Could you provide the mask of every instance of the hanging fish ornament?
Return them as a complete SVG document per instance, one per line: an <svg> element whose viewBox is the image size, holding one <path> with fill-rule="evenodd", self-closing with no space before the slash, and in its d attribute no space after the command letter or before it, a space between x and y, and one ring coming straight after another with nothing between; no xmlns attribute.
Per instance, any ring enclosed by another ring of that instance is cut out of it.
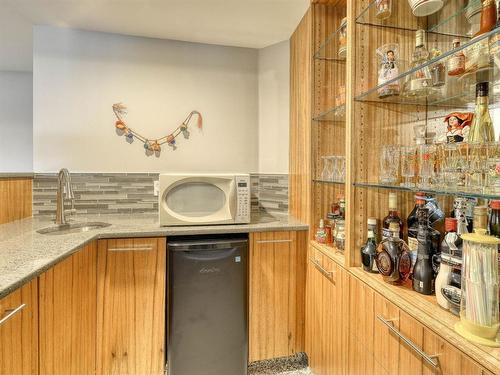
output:
<svg viewBox="0 0 500 375"><path fill-rule="evenodd" d="M115 123L116 128L122 131L116 133L120 135L125 135L125 139L130 143L136 138L143 142L143 146L147 154L153 152L157 154L161 154L161 145L167 143L174 151L177 148L176 137L182 133L185 139L190 138L190 132L188 128L192 117L196 114L198 118L197 125L201 131L203 121L201 113L197 111L192 111L182 123L182 124L177 127L174 132L164 137L151 141L144 137L127 126L123 118L127 113L127 107L121 103L115 103L112 107L114 113L117 119Z"/></svg>

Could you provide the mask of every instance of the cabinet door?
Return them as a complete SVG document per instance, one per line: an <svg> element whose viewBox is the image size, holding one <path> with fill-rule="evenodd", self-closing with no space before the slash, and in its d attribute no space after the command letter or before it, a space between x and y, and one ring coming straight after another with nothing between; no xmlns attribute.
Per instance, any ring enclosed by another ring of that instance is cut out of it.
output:
<svg viewBox="0 0 500 375"><path fill-rule="evenodd" d="M40 375L86 375L95 373L96 363L95 353L96 335L96 241L82 248L76 253L39 276L40 346Z"/></svg>
<svg viewBox="0 0 500 375"><path fill-rule="evenodd" d="M272 232L252 233L250 237L249 278L249 362L279 357L288 356L304 350L304 307L307 240L307 231L300 232Z"/></svg>
<svg viewBox="0 0 500 375"><path fill-rule="evenodd" d="M386 369L388 375L394 375L398 374L399 344L399 337L393 333L391 331L384 323L390 324L397 329L399 329L399 309L385 298L376 293L374 300L374 316L375 320L374 327L374 341L373 346L375 359L380 365Z"/></svg>
<svg viewBox="0 0 500 375"><path fill-rule="evenodd" d="M426 375L432 375L436 374L443 375L482 375L482 368L472 360L428 329L424 328L424 341L423 350L429 355L438 355L439 367L437 368L432 366L424 361L423 374Z"/></svg>
<svg viewBox="0 0 500 375"><path fill-rule="evenodd" d="M407 339L411 341L411 344L407 344L403 339L400 339L399 360L399 375L422 375L423 367L423 357L413 349L411 345L418 347L419 350L423 348L424 327L414 319L404 312L400 310L400 317L399 332Z"/></svg>
<svg viewBox="0 0 500 375"><path fill-rule="evenodd" d="M0 300L0 375L38 375L38 301L37 280L35 279L29 283Z"/></svg>
<svg viewBox="0 0 500 375"><path fill-rule="evenodd" d="M113 374L126 375L148 374L155 375L163 374L165 362L165 305L166 271L166 242L164 238L142 238L137 239L109 240L99 240L98 250L97 335L97 375L109 375Z"/></svg>

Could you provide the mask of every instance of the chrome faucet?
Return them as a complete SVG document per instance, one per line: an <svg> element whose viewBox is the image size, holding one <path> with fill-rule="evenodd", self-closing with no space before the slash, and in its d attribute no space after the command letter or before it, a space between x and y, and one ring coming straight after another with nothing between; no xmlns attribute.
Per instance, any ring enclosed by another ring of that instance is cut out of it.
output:
<svg viewBox="0 0 500 375"><path fill-rule="evenodd" d="M56 218L55 223L58 225L62 225L67 224L67 222L65 214L65 210L64 206L65 198L71 200L73 207L74 201L74 194L71 182L71 177L69 172L65 167L59 171L58 178L57 204L56 211Z"/></svg>

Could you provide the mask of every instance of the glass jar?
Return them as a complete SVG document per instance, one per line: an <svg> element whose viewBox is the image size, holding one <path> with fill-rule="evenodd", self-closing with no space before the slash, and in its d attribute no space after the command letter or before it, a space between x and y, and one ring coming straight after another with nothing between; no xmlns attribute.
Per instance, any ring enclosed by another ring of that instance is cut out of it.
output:
<svg viewBox="0 0 500 375"><path fill-rule="evenodd" d="M398 44L390 43L377 48L376 52L379 58L378 79L378 86L384 85L378 89L379 98L385 98L391 96L396 96L400 94L400 85L399 80L393 81L400 73L399 50Z"/></svg>
<svg viewBox="0 0 500 375"><path fill-rule="evenodd" d="M500 347L500 342L496 342L496 337L500 327L498 286L498 247L500 243L500 239L486 234L486 228L475 229L475 233L462 235L463 243L463 258L461 282L462 290L460 309L460 321L454 326L457 332L472 342L493 347Z"/></svg>
<svg viewBox="0 0 500 375"><path fill-rule="evenodd" d="M431 73L432 85L434 87L441 87L445 85L446 75L446 67L443 61L439 61L432 65L430 69ZM436 48L431 49L430 55L432 59L436 58L442 55L442 51Z"/></svg>
<svg viewBox="0 0 500 375"><path fill-rule="evenodd" d="M338 57L341 59L345 59L347 55L347 17L346 17L342 19L341 24L339 31L339 42Z"/></svg>
<svg viewBox="0 0 500 375"><path fill-rule="evenodd" d="M390 17L392 13L392 0L376 0L375 4L376 6L376 12L375 17L380 20L382 20L386 19Z"/></svg>
<svg viewBox="0 0 500 375"><path fill-rule="evenodd" d="M465 57L464 52L460 51L455 54L449 58L448 63L448 75L451 76L457 76L463 74L465 71ZM454 39L453 42L453 49L460 47L460 40L458 39Z"/></svg>
<svg viewBox="0 0 500 375"><path fill-rule="evenodd" d="M335 235L334 242L335 246L338 250L343 252L345 248L345 220L341 219L337 219L336 221L335 230Z"/></svg>

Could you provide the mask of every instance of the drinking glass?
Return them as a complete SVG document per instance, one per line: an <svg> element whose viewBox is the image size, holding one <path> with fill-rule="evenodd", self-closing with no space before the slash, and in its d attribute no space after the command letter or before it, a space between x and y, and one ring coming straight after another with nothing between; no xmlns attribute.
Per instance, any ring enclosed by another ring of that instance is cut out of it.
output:
<svg viewBox="0 0 500 375"><path fill-rule="evenodd" d="M453 162L455 167L456 179L457 180L456 185L458 189L465 188L466 184L466 180L468 167L469 151L469 144L465 143L457 143L455 151L453 158Z"/></svg>
<svg viewBox="0 0 500 375"><path fill-rule="evenodd" d="M419 180L419 187L430 187L433 185L435 176L436 152L436 146L431 144L423 144L418 147L418 158Z"/></svg>
<svg viewBox="0 0 500 375"><path fill-rule="evenodd" d="M343 156L339 156L339 182L345 182L346 166L346 157Z"/></svg>
<svg viewBox="0 0 500 375"><path fill-rule="evenodd" d="M381 150L380 159L380 168L379 179L381 183L390 184L395 184L398 180L398 176L400 157L400 153L399 146L393 145L384 145Z"/></svg>
<svg viewBox="0 0 500 375"><path fill-rule="evenodd" d="M329 180L333 181L337 181L338 179L339 172L338 171L338 156L330 156L329 158L331 162L332 170L331 179Z"/></svg>
<svg viewBox="0 0 500 375"><path fill-rule="evenodd" d="M488 144L487 145L486 175L485 176L486 178L484 190L485 193L496 194L500 194L500 142L493 142Z"/></svg>
<svg viewBox="0 0 500 375"><path fill-rule="evenodd" d="M441 164L440 173L442 174L441 179L443 187L444 188L451 191L456 190L459 178L460 173L457 169L457 165L458 149L457 144L452 143L441 145L438 152L440 155Z"/></svg>
<svg viewBox="0 0 500 375"><path fill-rule="evenodd" d="M328 156L322 156L321 158L323 161L323 169L321 175L321 180L328 181L332 179L332 175L331 162Z"/></svg>
<svg viewBox="0 0 500 375"><path fill-rule="evenodd" d="M401 161L401 176L405 179L401 186L410 187L414 186L412 180L415 176L416 171L417 167L416 146L401 146L401 153L400 157Z"/></svg>
<svg viewBox="0 0 500 375"><path fill-rule="evenodd" d="M475 192L482 192L485 182L485 177L487 169L486 165L487 157L487 144L481 143L469 143L468 164L466 180L466 187L468 191Z"/></svg>

